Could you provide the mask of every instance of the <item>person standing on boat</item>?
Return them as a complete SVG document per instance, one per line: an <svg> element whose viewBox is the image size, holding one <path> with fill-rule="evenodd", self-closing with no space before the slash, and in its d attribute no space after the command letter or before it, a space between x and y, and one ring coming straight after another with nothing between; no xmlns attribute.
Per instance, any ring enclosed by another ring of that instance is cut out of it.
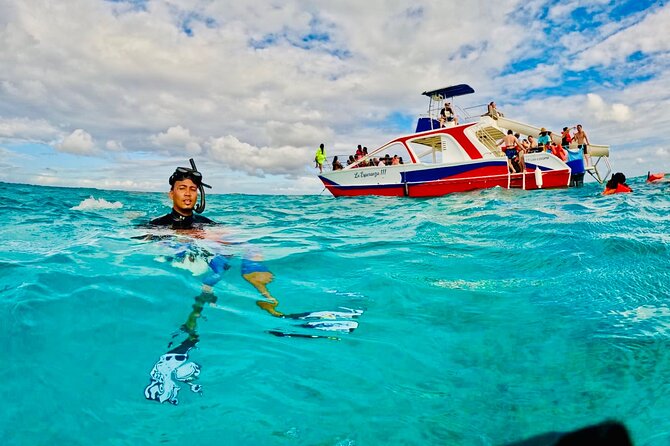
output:
<svg viewBox="0 0 670 446"><path fill-rule="evenodd" d="M570 134L570 128L564 126L563 131L561 136L562 138L561 146L562 144L563 149L567 151L571 142L572 142L572 138Z"/></svg>
<svg viewBox="0 0 670 446"><path fill-rule="evenodd" d="M514 133L511 129L507 131L507 135L503 137L502 142L502 149L507 157L509 171L513 173L517 171L515 167L515 162L519 164L519 171L525 170L525 166L522 165L520 158L518 155L521 145L518 139L514 134Z"/></svg>
<svg viewBox="0 0 670 446"><path fill-rule="evenodd" d="M586 133L583 129L581 124L576 125L576 131L572 137L577 141L578 148L583 151L585 161L587 166L590 165L590 157L588 153L588 146L590 143L588 137Z"/></svg>
<svg viewBox="0 0 670 446"><path fill-rule="evenodd" d="M316 167L320 168L320 173L324 172L323 171L323 165L326 160L326 154L323 142L319 147L316 152L315 159Z"/></svg>

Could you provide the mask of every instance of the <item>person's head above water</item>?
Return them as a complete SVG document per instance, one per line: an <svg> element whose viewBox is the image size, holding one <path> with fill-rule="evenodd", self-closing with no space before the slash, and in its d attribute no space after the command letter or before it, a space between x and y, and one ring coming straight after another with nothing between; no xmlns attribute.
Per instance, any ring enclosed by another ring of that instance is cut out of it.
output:
<svg viewBox="0 0 670 446"><path fill-rule="evenodd" d="M170 190L169 195L173 203L173 209L180 214L188 216L192 214L194 209L197 213L203 213L206 204L205 199L204 187L210 188L212 187L202 182L202 174L198 171L193 159L190 158L191 168L177 167L175 171L169 178ZM198 197L198 192L200 192L200 202L196 205Z"/></svg>
<svg viewBox="0 0 670 446"><path fill-rule="evenodd" d="M155 219L150 222L151 225L160 226L170 226L174 229L188 229L193 228L193 224L209 224L214 222L203 216L194 215L193 212L202 213L205 209L205 196L204 187L210 188L212 187L202 182L202 174L198 171L193 159L190 158L191 168L181 167L177 167L173 174L169 177L170 190L168 194L173 204L171 213Z"/></svg>

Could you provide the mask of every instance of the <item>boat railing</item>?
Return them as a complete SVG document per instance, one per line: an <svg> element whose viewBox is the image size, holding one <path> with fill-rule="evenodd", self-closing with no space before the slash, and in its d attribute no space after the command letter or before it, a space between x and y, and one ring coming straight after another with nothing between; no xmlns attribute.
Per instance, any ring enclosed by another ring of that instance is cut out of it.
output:
<svg viewBox="0 0 670 446"><path fill-rule="evenodd" d="M479 120L479 118L485 114L487 110L487 104L478 105L464 108L457 105L453 105L456 114L460 123L475 122ZM417 125L417 132L436 129L440 128L439 121L439 114L440 110L428 113L419 114L418 117L419 123L423 117L423 124L420 129Z"/></svg>
<svg viewBox="0 0 670 446"><path fill-rule="evenodd" d="M460 110L460 122L463 123L470 122L474 122L478 121L481 117L485 115L488 109L487 108L488 104L481 104L462 108L457 105L457 109Z"/></svg>
<svg viewBox="0 0 670 446"><path fill-rule="evenodd" d="M331 156L327 156L326 160L323 165L323 171L332 171L332 164L335 156L337 156L339 161L342 165L344 167L348 166L346 165L349 155L341 154L336 154ZM314 165L314 162L312 162L312 165Z"/></svg>
<svg viewBox="0 0 670 446"><path fill-rule="evenodd" d="M335 156L337 156L339 161L345 169L351 165L347 164L349 155L341 155L337 154L327 158L323 165L323 172L329 172L333 171L332 163ZM353 168L365 168L380 167L376 165L360 165L364 162L371 162L375 159L379 160L379 157L377 155L369 154L369 155L358 160L353 164ZM403 160L403 164L406 164ZM389 164L385 164L388 166Z"/></svg>

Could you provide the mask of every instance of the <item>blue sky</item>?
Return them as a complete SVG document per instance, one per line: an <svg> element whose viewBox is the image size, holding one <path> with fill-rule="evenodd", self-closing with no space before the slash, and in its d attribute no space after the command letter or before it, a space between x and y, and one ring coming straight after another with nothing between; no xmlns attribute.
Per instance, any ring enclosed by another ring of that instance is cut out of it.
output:
<svg viewBox="0 0 670 446"><path fill-rule="evenodd" d="M318 144L325 142L329 155L349 153L358 143L372 148L413 129L417 115L426 111L427 103L422 91L468 82L477 93L456 100L462 108L495 101L508 117L553 129L582 122L593 142L610 145L612 167L633 177L651 171L670 171L670 137L666 135L670 107L670 43L666 37L670 19L669 1L579 1L508 0L459 2L448 0L397 2L347 0L335 2L295 1L274 2L186 1L28 0L0 3L0 173L0 181L80 187L162 191L173 168L193 157L216 193L320 193L322 188L310 161Z"/></svg>

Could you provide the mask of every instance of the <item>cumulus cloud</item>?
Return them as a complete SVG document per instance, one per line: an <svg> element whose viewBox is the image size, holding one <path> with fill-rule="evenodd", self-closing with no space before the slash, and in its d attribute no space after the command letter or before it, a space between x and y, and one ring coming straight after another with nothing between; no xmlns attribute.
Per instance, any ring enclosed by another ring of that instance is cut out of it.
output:
<svg viewBox="0 0 670 446"><path fill-rule="evenodd" d="M190 134L190 130L179 125L171 127L165 132L151 136L151 140L155 145L173 152L183 152L188 155L196 155L201 153L202 149L199 142L199 139Z"/></svg>
<svg viewBox="0 0 670 446"><path fill-rule="evenodd" d="M251 9L244 2L195 0L187 2L112 2L27 0L0 4L0 64L3 68L0 92L0 138L18 141L62 141L52 147L71 154L104 156L113 164L122 155L151 158L156 164L171 156L207 158L220 164L219 171L237 171L257 179L265 175L282 175L306 186L310 181L300 182L319 142L336 149L353 147L360 141L385 141L390 139L388 117L400 114L411 116L425 111L421 91L463 82L472 84L479 94L476 105L495 98L501 104L523 98L527 104L580 104L602 129L618 131L608 123L634 123L641 112L665 105L662 98L635 99L621 93L621 84L581 90L576 99L560 88L567 70L603 69L607 71L636 52L654 58L646 75L659 77L670 64L667 41L657 29L664 29L670 5L650 8L584 32L566 32L577 9L601 17L614 7L609 2L568 0L560 4L543 0L498 0L494 9L484 0L458 4L441 0L422 0L412 5L394 2L345 0L321 4L291 0L269 7L263 4ZM546 36L547 28L561 29L560 37ZM163 185L162 176L146 183ZM638 134L627 130L622 139ZM576 119L559 110L570 122ZM598 97L583 96L590 91Z"/></svg>
<svg viewBox="0 0 670 446"><path fill-rule="evenodd" d="M113 140L108 140L105 145L106 149L113 152L120 152L125 151L125 148L121 142Z"/></svg>
<svg viewBox="0 0 670 446"><path fill-rule="evenodd" d="M624 122L629 120L632 114L630 108L624 104L618 103L608 104L598 95L590 92L587 96L587 107L593 114L597 121L607 121Z"/></svg>
<svg viewBox="0 0 670 446"><path fill-rule="evenodd" d="M55 127L45 120L41 119L34 120L23 117L4 119L0 117L0 138L11 138L29 140L46 141L55 137L61 133L59 129Z"/></svg>
<svg viewBox="0 0 670 446"><path fill-rule="evenodd" d="M209 140L208 145L211 158L220 162L233 169L242 171L253 176L262 176L266 174L284 174L291 175L303 170L309 158L309 150L289 146L273 147L257 147L241 141L233 136L229 135Z"/></svg>
<svg viewBox="0 0 670 446"><path fill-rule="evenodd" d="M62 152L87 156L94 155L97 153L94 141L91 135L82 129L76 129L69 135L64 138L63 141L55 145L56 149Z"/></svg>

